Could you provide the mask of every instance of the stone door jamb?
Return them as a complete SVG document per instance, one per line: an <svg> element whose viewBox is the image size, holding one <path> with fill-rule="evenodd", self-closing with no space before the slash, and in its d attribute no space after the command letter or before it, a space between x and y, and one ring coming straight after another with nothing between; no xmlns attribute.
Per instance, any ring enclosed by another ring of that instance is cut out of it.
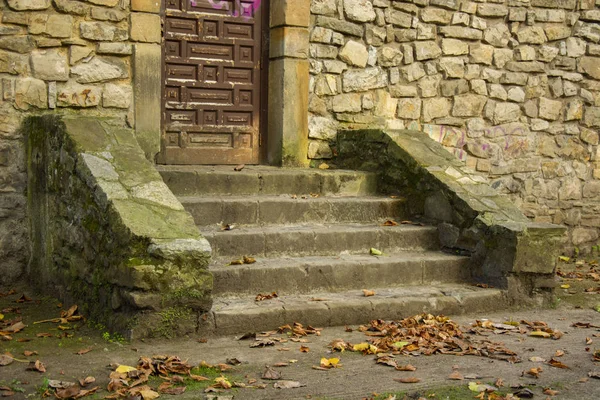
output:
<svg viewBox="0 0 600 400"><path fill-rule="evenodd" d="M310 0L261 0L270 4L269 30L270 42L268 91L264 94L268 96L267 147L267 161L270 165L297 166L306 166L308 162L307 154L308 140L309 42L310 8ZM156 71L163 71L161 45L148 43L134 43L133 63L134 109L136 138L152 162L160 150L162 101L162 75ZM138 11L164 14L164 2L159 8L158 1L148 1L132 1L132 13ZM156 2L156 6L148 8L148 3ZM140 9L136 4L145 4Z"/></svg>

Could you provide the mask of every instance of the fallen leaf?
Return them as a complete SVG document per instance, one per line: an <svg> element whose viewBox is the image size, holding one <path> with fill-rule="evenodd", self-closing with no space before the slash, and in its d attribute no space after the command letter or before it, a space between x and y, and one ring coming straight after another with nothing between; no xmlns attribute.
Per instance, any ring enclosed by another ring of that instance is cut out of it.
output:
<svg viewBox="0 0 600 400"><path fill-rule="evenodd" d="M513 393L518 399L525 398L532 398L534 397L534 393L529 389L527 388L523 388Z"/></svg>
<svg viewBox="0 0 600 400"><path fill-rule="evenodd" d="M86 349L82 349L75 353L78 355L83 355L88 353L93 350L91 349L93 348L84 348Z"/></svg>
<svg viewBox="0 0 600 400"><path fill-rule="evenodd" d="M239 359L235 358L229 358L231 359L226 359L226 363L235 366L241 364L241 361Z"/></svg>
<svg viewBox="0 0 600 400"><path fill-rule="evenodd" d="M569 369L569 367L563 363L553 358L551 358L548 362L548 364L554 367L559 368L565 369Z"/></svg>
<svg viewBox="0 0 600 400"><path fill-rule="evenodd" d="M1 356L0 354L0 366L5 366L10 364L13 363L14 359L12 356L6 354L2 354Z"/></svg>
<svg viewBox="0 0 600 400"><path fill-rule="evenodd" d="M264 371L262 375L262 379L273 380L279 380L281 377L281 373L268 366L266 366Z"/></svg>
<svg viewBox="0 0 600 400"><path fill-rule="evenodd" d="M457 371L456 371L449 375L448 379L455 380L464 380L464 378L462 374Z"/></svg>
<svg viewBox="0 0 600 400"><path fill-rule="evenodd" d="M570 287L570 285L568 284L564 284L560 286L562 289L569 289Z"/></svg>
<svg viewBox="0 0 600 400"><path fill-rule="evenodd" d="M564 355L565 353L565 352L561 350L558 350L556 351L554 356L556 357L560 357Z"/></svg>
<svg viewBox="0 0 600 400"><path fill-rule="evenodd" d="M377 293L375 291L371 290L363 289L363 293L365 297L368 297L373 296Z"/></svg>
<svg viewBox="0 0 600 400"><path fill-rule="evenodd" d="M536 368L532 368L527 371L525 371L525 374L533 376L535 378L539 378L539 374L544 370L540 367L534 367Z"/></svg>
<svg viewBox="0 0 600 400"><path fill-rule="evenodd" d="M68 386L70 387L61 388L57 388L55 394L56 398L61 399L68 399L76 397L80 393L80 389L78 387L74 386Z"/></svg>
<svg viewBox="0 0 600 400"><path fill-rule="evenodd" d="M239 338L236 340L243 340L256 339L256 333L252 332L251 332L243 335Z"/></svg>
<svg viewBox="0 0 600 400"><path fill-rule="evenodd" d="M339 363L339 358L328 358L330 359L325 358L321 358L320 362L320 366L324 368L336 368L340 366L342 365L340 364Z"/></svg>
<svg viewBox="0 0 600 400"><path fill-rule="evenodd" d="M529 360L532 362L545 362L547 361L543 358L535 356L532 357L531 356Z"/></svg>
<svg viewBox="0 0 600 400"><path fill-rule="evenodd" d="M46 369L43 363L38 360L34 361L36 362L31 361L26 369L26 370L33 371L41 372L42 373L46 372Z"/></svg>
<svg viewBox="0 0 600 400"><path fill-rule="evenodd" d="M270 346L274 346L275 344L275 342L273 340L263 339L255 342L250 345L250 348L260 348Z"/></svg>
<svg viewBox="0 0 600 400"><path fill-rule="evenodd" d="M535 337L550 338L552 335L546 332L537 330L532 332L531 333L530 331L529 336Z"/></svg>
<svg viewBox="0 0 600 400"><path fill-rule="evenodd" d="M301 344L300 351L301 352L302 352L306 353L310 351L310 348L306 346L302 345Z"/></svg>
<svg viewBox="0 0 600 400"><path fill-rule="evenodd" d="M289 363L283 362L279 362L274 364L273 363L273 367L285 367L289 366Z"/></svg>
<svg viewBox="0 0 600 400"><path fill-rule="evenodd" d="M47 337L53 337L53 335L49 333L40 333L36 334L36 337L44 338Z"/></svg>
<svg viewBox="0 0 600 400"><path fill-rule="evenodd" d="M16 303L20 303L31 302L34 300L30 298L24 294L22 294L22 295L19 299L15 300Z"/></svg>
<svg viewBox="0 0 600 400"><path fill-rule="evenodd" d="M8 327L3 329L4 332L13 333L17 333L24 329L26 326L20 321Z"/></svg>
<svg viewBox="0 0 600 400"><path fill-rule="evenodd" d="M417 368L409 364L406 365L402 366L398 366L397 365L396 370L401 371L415 371L416 369Z"/></svg>
<svg viewBox="0 0 600 400"><path fill-rule="evenodd" d="M245 168L245 164L241 164L237 165L235 168L234 166L234 171L240 171L244 169Z"/></svg>
<svg viewBox="0 0 600 400"><path fill-rule="evenodd" d="M596 372L592 371L594 372L589 372L588 375L589 377L597 379L600 379L600 372Z"/></svg>
<svg viewBox="0 0 600 400"><path fill-rule="evenodd" d="M22 343L29 342L33 339L27 338L19 338L18 337L17 342Z"/></svg>
<svg viewBox="0 0 600 400"><path fill-rule="evenodd" d="M559 256L559 260L564 262L568 262L570 261L570 257L564 256Z"/></svg>
<svg viewBox="0 0 600 400"><path fill-rule="evenodd" d="M255 301L259 302L260 301L267 300L275 298L279 297L278 296L277 292L273 292L270 294L264 294L260 293L255 297Z"/></svg>
<svg viewBox="0 0 600 400"><path fill-rule="evenodd" d="M251 257L245 256L243 256L243 263L246 264L251 264L256 263L256 259Z"/></svg>
<svg viewBox="0 0 600 400"><path fill-rule="evenodd" d="M38 352L36 351L25 351L23 352L24 356L29 357L34 355L38 355Z"/></svg>
<svg viewBox="0 0 600 400"><path fill-rule="evenodd" d="M494 384L497 387L502 387L504 386L504 382L502 378L497 378Z"/></svg>
<svg viewBox="0 0 600 400"><path fill-rule="evenodd" d="M396 378L393 380L402 383L417 383L421 381L421 379L414 377L410 377L406 378Z"/></svg>
<svg viewBox="0 0 600 400"><path fill-rule="evenodd" d="M81 387L84 387L93 383L95 383L96 379L94 377L90 376L87 377L83 379L79 379L79 383Z"/></svg>
<svg viewBox="0 0 600 400"><path fill-rule="evenodd" d="M78 399L89 395L95 393L99 388L98 386L87 390L81 390L78 395L74 397L74 399Z"/></svg>
<svg viewBox="0 0 600 400"><path fill-rule="evenodd" d="M382 251L379 250L375 248L370 248L370 254L375 256L379 256L383 255Z"/></svg>
<svg viewBox="0 0 600 400"><path fill-rule="evenodd" d="M153 390L149 389L147 389L139 391L139 393L142 397L143 400L153 400L159 397L160 396L159 393L158 393Z"/></svg>
<svg viewBox="0 0 600 400"><path fill-rule="evenodd" d="M371 344L367 343L361 343L353 346L353 351L357 351L362 352L366 354L375 354L377 353L378 349L377 347Z"/></svg>
<svg viewBox="0 0 600 400"><path fill-rule="evenodd" d="M206 381L211 379L203 376L191 374L189 375L190 379L191 379L195 381Z"/></svg>
<svg viewBox="0 0 600 400"><path fill-rule="evenodd" d="M559 392L550 388L545 388L543 392L545 395L554 396L558 394Z"/></svg>
<svg viewBox="0 0 600 400"><path fill-rule="evenodd" d="M239 259L235 260L233 260L227 265L243 265L244 263L243 259Z"/></svg>
<svg viewBox="0 0 600 400"><path fill-rule="evenodd" d="M396 226L399 224L396 221L392 220L387 220L381 225L384 226Z"/></svg>
<svg viewBox="0 0 600 400"><path fill-rule="evenodd" d="M230 231L234 229L235 228L235 224L225 224L227 225L223 225L221 228L222 231Z"/></svg>
<svg viewBox="0 0 600 400"><path fill-rule="evenodd" d="M123 365L119 365L115 370L115 372L120 373L126 373L134 371L138 370L134 367Z"/></svg>
<svg viewBox="0 0 600 400"><path fill-rule="evenodd" d="M585 339L586 345L590 345L594 342L593 341L591 338L587 337L586 336L586 341Z"/></svg>
<svg viewBox="0 0 600 400"><path fill-rule="evenodd" d="M274 383L273 387L277 389L289 389L302 387L307 385L299 383L298 381L281 380L275 383Z"/></svg>

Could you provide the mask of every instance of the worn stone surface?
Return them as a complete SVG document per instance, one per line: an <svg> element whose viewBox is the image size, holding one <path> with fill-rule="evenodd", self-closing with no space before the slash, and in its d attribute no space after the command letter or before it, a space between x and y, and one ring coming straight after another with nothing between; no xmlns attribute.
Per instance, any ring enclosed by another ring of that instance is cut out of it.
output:
<svg viewBox="0 0 600 400"><path fill-rule="evenodd" d="M71 73L76 76L77 82L82 83L100 82L120 78L126 78L129 76L128 67L124 62L118 59L112 59L96 57L86 63L81 63L71 68Z"/></svg>

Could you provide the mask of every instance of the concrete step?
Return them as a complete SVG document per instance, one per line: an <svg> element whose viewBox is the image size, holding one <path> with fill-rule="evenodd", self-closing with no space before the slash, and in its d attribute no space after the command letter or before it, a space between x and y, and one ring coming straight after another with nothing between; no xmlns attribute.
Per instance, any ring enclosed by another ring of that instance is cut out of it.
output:
<svg viewBox="0 0 600 400"><path fill-rule="evenodd" d="M355 196L376 194L377 184L377 175L373 173L343 170L324 170L300 168L281 168L262 166L247 166L241 171L234 171L233 166L156 166L166 183L176 196L235 195L254 195L259 194L268 195L295 194L299 196L312 194L327 195Z"/></svg>
<svg viewBox="0 0 600 400"><path fill-rule="evenodd" d="M202 226L221 224L253 225L319 223L354 222L377 222L390 218L399 220L408 218L405 200L396 198L368 196L360 197L323 197L299 196L293 197L289 195L277 196L261 196L215 196L211 197L191 196L180 196L179 200L195 219L197 225Z"/></svg>
<svg viewBox="0 0 600 400"><path fill-rule="evenodd" d="M204 335L218 334L225 335L272 330L280 326L296 322L317 327L364 324L374 319L399 319L424 312L435 314L455 315L467 312L484 312L503 309L508 305L504 292L496 289L483 289L467 285L447 285L417 287L369 288L377 293L373 296L365 297L360 289L337 293L324 292L306 295L282 296L274 299L255 302L253 296L232 298L216 297L211 311L201 322L200 333Z"/></svg>
<svg viewBox="0 0 600 400"><path fill-rule="evenodd" d="M260 293L270 293L275 291L280 295L304 294L317 291L334 293L347 290L367 288L371 286L384 287L406 285L428 285L444 283L463 283L472 280L468 257L461 257L438 252L402 252L377 257L368 255L315 256L271 259L259 258L254 264L242 265L228 265L231 259L216 259L210 268L214 278L213 294L216 296L253 295Z"/></svg>
<svg viewBox="0 0 600 400"><path fill-rule="evenodd" d="M202 228L202 233L210 243L213 250L213 257L221 257L225 256L239 259L243 256L262 257L326 255L353 254L369 254L370 248L375 248L386 253L409 251L440 250L437 228L429 226L400 225L388 227L379 225L351 224L335 224L333 225L301 225L253 227L242 227L227 231L221 231L218 227Z"/></svg>

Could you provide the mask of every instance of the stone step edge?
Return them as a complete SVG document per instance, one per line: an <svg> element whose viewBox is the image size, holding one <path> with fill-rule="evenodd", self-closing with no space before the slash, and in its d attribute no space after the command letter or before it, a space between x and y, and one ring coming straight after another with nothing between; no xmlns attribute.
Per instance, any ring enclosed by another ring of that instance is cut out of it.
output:
<svg viewBox="0 0 600 400"><path fill-rule="evenodd" d="M258 194L252 195L224 194L188 195L177 195L178 200L183 204L193 204L197 202L220 201L227 201L231 202L238 201L242 202L251 200L262 201L268 200L269 201L277 200L293 202L319 202L323 201L346 202L361 200L366 202L381 201L406 203L408 199L400 196L370 195L349 195L329 194L316 196L310 196L310 194L296 194L294 198L292 194ZM302 198L303 195L307 198Z"/></svg>
<svg viewBox="0 0 600 400"><path fill-rule="evenodd" d="M313 222L307 223L281 224L251 225L240 225L232 224L235 226L230 230L226 230L216 225L202 226L197 225L202 235L208 236L221 235L251 234L262 233L275 233L284 232L288 233L293 232L306 232L308 228L312 228L316 233L346 230L369 231L369 230L378 232L383 231L400 231L404 233L408 233L422 231L432 231L437 230L436 226L429 225L407 224L399 224L395 226L383 226L383 222L379 221L376 223L345 222L335 223L325 223L321 224Z"/></svg>
<svg viewBox="0 0 600 400"><path fill-rule="evenodd" d="M510 305L506 291L495 289L481 289L466 285L446 285L437 287L440 291L406 296L378 296L378 293L400 291L406 292L406 287L391 289L371 289L377 294L366 298L361 291L353 290L342 293L317 293L310 295L287 296L255 303L254 299L245 299L215 298L212 310L199 319L198 334L206 336L220 336L272 330L284 325L296 322L316 327L339 326L364 324L375 319L397 320L421 313L441 314L450 316L478 312L487 312L504 309Z"/></svg>

